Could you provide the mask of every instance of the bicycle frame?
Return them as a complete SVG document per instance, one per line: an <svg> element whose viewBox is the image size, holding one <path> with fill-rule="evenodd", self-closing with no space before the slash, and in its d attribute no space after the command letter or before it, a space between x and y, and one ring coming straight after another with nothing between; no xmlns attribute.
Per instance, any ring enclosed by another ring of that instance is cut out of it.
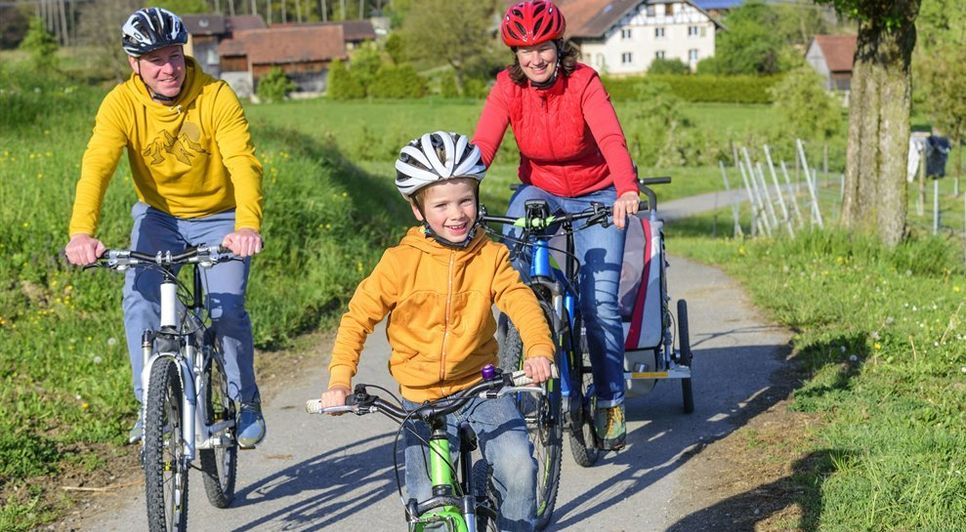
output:
<svg viewBox="0 0 966 532"><path fill-rule="evenodd" d="M161 284L161 325L158 331L146 330L142 335L142 356L144 360L143 369L140 376L145 398L149 394L150 376L154 363L162 357L172 358L178 366L183 393L182 404L181 442L185 458L189 463L195 459L197 449L208 449L224 445L225 431L234 426L234 420L223 420L211 425L206 425L209 404L203 398L205 387L203 369L216 355L203 339L204 330L202 316L203 309L200 267L195 264L193 274L193 299L191 308L185 309L185 320L195 325L188 333L179 331L177 316L179 304L176 281L166 275ZM142 420L145 415L142 407Z"/></svg>

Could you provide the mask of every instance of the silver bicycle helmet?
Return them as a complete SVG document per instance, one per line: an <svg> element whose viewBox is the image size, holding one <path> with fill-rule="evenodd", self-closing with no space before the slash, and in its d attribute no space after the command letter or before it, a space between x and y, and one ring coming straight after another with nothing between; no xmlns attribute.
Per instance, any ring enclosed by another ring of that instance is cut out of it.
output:
<svg viewBox="0 0 966 532"><path fill-rule="evenodd" d="M398 190L408 200L420 189L442 180L457 178L471 178L481 182L484 177L486 170L478 147L470 143L468 136L452 132L436 131L413 140L401 149L395 167L397 172L395 182Z"/></svg>
<svg viewBox="0 0 966 532"><path fill-rule="evenodd" d="M154 7L140 9L131 14L122 27L122 46L126 53L135 58L166 46L186 44L188 37L186 29L181 19L173 13L163 8Z"/></svg>

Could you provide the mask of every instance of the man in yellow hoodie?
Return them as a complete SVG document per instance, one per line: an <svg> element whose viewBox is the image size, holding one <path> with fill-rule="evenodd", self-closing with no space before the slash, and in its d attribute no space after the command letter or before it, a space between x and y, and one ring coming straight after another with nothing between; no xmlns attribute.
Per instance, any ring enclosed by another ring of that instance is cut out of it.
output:
<svg viewBox="0 0 966 532"><path fill-rule="evenodd" d="M132 208L131 248L142 252L175 251L198 245L223 245L245 260L217 264L207 277L206 286L214 329L224 352L231 398L240 403L237 436L241 447L253 447L263 439L266 430L254 373L251 323L244 304L251 256L261 251L262 191L262 166L256 158L243 108L228 85L205 74L194 59L183 54L188 35L180 17L162 8L146 8L133 12L122 28L122 43L132 70L131 78L115 87L103 100L96 116L93 132L83 157L69 229L70 240L64 251L70 263L81 265L92 264L105 250L105 245L95 237L104 195L124 149L127 153L138 201ZM160 320L159 274L150 268L127 271L123 294L124 319L136 400L142 401L140 337L144 329L158 329ZM132 443L141 439L140 419L128 435Z"/></svg>
<svg viewBox="0 0 966 532"><path fill-rule="evenodd" d="M402 148L396 163L396 185L423 226L411 228L396 247L388 249L369 276L360 283L339 326L331 357L329 387L322 395L323 407L344 405L366 338L388 313L387 335L392 349L388 369L399 384L406 408L414 408L423 401L439 399L470 387L480 381L482 367L497 363L496 325L491 308L494 304L509 316L518 329L524 344L524 370L538 384L549 378L555 349L545 317L534 295L510 264L508 247L491 241L478 227L478 187L486 171L477 148L463 135L439 131L425 134ZM450 431L455 435L456 419L468 420L478 436L483 455L493 468L494 483L501 499L499 529L504 530L530 530L535 524L536 463L531 454L525 423L509 395L493 400L475 399L447 419ZM422 502L431 495L424 442L429 440L428 430L418 425L406 431L406 485L410 497Z"/></svg>

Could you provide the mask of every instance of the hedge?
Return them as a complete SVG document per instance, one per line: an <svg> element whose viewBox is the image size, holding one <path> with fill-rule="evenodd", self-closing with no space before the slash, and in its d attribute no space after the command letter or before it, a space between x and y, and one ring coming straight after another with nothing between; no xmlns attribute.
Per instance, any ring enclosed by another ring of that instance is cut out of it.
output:
<svg viewBox="0 0 966 532"><path fill-rule="evenodd" d="M772 103L772 98L767 90L782 80L780 76L706 76L684 75L650 75L644 76L615 78L611 77L603 77L603 82L613 100L638 100L639 84L658 82L669 85L674 95L687 102L718 102L751 104Z"/></svg>

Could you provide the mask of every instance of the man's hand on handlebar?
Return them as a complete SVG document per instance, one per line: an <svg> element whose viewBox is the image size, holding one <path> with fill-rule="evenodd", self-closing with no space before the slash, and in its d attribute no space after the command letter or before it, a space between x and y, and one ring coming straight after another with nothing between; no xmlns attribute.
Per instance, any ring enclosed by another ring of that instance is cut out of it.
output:
<svg viewBox="0 0 966 532"><path fill-rule="evenodd" d="M232 253L238 257L245 257L252 256L258 253L262 250L262 239L258 231L247 228L242 228L226 235L221 244L224 247L229 249Z"/></svg>
<svg viewBox="0 0 966 532"><path fill-rule="evenodd" d="M523 366L526 376L533 380L535 384L543 383L551 377L551 360L541 356L525 358Z"/></svg>
<svg viewBox="0 0 966 532"><path fill-rule="evenodd" d="M613 222L619 229L623 230L626 225L626 217L638 213L640 201L639 194L634 191L629 191L622 194L615 202L613 206Z"/></svg>
<svg viewBox="0 0 966 532"><path fill-rule="evenodd" d="M346 398L351 392L348 388L340 386L335 386L322 393L321 397L322 407L324 408L340 406L344 406L346 402ZM342 415L338 413L329 414L332 415Z"/></svg>
<svg viewBox="0 0 966 532"><path fill-rule="evenodd" d="M77 266L86 266L95 263L100 256L106 251L105 245L99 240L89 235L80 233L71 236L69 243L65 247L65 256L70 263Z"/></svg>

